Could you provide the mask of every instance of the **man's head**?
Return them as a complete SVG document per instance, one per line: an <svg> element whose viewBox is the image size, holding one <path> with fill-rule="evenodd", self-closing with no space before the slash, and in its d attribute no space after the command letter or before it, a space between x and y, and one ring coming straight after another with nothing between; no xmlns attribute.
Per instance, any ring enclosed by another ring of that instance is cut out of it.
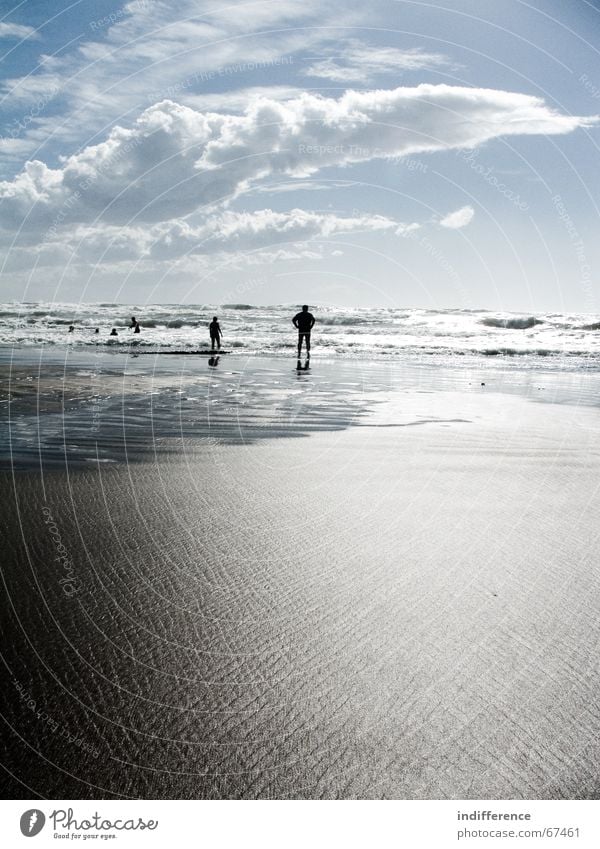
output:
<svg viewBox="0 0 600 849"><path fill-rule="evenodd" d="M217 316L214 316L213 319L214 322L217 322L218 320Z"/></svg>
<svg viewBox="0 0 600 849"><path fill-rule="evenodd" d="M308 312L309 306L307 305L303 305L302 307L302 311L304 312Z"/></svg>

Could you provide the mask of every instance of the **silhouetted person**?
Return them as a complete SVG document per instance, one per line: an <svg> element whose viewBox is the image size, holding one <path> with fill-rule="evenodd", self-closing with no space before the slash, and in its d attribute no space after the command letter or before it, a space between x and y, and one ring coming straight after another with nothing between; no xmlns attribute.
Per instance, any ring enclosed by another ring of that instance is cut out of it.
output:
<svg viewBox="0 0 600 849"><path fill-rule="evenodd" d="M73 325L70 325L69 327L69 331L67 332L71 333L74 332L74 328L75 329Z"/></svg>
<svg viewBox="0 0 600 849"><path fill-rule="evenodd" d="M212 321L209 326L210 337L211 341L211 350L215 350L215 342L220 351L222 332L218 320L217 316L214 316Z"/></svg>
<svg viewBox="0 0 600 849"><path fill-rule="evenodd" d="M116 328L112 327L114 328L111 329L110 336L118 336L118 334Z"/></svg>
<svg viewBox="0 0 600 849"><path fill-rule="evenodd" d="M94 332L95 334L99 334L100 330L99 332L99 328L96 328Z"/></svg>
<svg viewBox="0 0 600 849"><path fill-rule="evenodd" d="M139 334L140 332L140 326L139 322L136 321L134 330L134 334Z"/></svg>
<svg viewBox="0 0 600 849"><path fill-rule="evenodd" d="M298 330L298 359L301 356L302 344L304 340L306 349L306 356L310 358L310 344L311 330L315 323L315 318L309 311L308 305L303 305L302 311L296 314L291 321Z"/></svg>
<svg viewBox="0 0 600 849"><path fill-rule="evenodd" d="M132 316L131 318L131 322L129 326L129 329L131 329L135 328L138 323L135 316Z"/></svg>

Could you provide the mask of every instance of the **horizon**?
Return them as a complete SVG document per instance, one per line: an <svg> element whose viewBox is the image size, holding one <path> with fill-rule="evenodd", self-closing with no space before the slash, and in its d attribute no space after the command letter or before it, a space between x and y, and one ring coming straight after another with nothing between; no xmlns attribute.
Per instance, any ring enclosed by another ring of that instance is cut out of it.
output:
<svg viewBox="0 0 600 849"><path fill-rule="evenodd" d="M175 307L183 309L239 309L244 308L256 309L267 308L301 308L304 302L255 303L241 302L220 303L212 302L184 302L150 301L144 304L140 302L125 301L41 301L0 301L3 306L33 306L48 305L52 308L85 306L126 307L142 310L146 307ZM482 312L524 315L534 317L534 313L565 315L572 314L594 316L600 311L590 312L579 310L566 310L562 311L538 309L534 310L498 309L487 307L464 307L398 306L392 307L376 304L367 306L355 305L345 305L329 303L309 304L309 310L325 309L348 310L422 311L435 312L456 312L475 313Z"/></svg>

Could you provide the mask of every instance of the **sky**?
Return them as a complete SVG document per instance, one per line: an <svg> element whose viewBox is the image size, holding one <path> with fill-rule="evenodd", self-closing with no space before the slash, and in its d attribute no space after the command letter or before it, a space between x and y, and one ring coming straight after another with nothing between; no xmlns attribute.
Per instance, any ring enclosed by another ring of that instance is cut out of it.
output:
<svg viewBox="0 0 600 849"><path fill-rule="evenodd" d="M362 306L479 309L525 312L600 312L600 222L600 3L583 0L449 0L439 3L410 0L261 0L257 2L66 0L25 0L0 10L0 284L2 301L251 304L300 303Z"/></svg>

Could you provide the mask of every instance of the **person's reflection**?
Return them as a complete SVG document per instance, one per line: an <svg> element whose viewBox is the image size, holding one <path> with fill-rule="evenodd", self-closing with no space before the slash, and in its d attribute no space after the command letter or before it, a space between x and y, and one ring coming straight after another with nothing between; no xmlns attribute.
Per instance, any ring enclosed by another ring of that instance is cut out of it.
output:
<svg viewBox="0 0 600 849"><path fill-rule="evenodd" d="M297 364L297 371L299 372L308 370L310 366L310 360L308 359L307 358L303 366L300 359L298 359Z"/></svg>
<svg viewBox="0 0 600 849"><path fill-rule="evenodd" d="M217 367L219 362L220 356L212 356L208 359L208 363L209 367L215 368Z"/></svg>

